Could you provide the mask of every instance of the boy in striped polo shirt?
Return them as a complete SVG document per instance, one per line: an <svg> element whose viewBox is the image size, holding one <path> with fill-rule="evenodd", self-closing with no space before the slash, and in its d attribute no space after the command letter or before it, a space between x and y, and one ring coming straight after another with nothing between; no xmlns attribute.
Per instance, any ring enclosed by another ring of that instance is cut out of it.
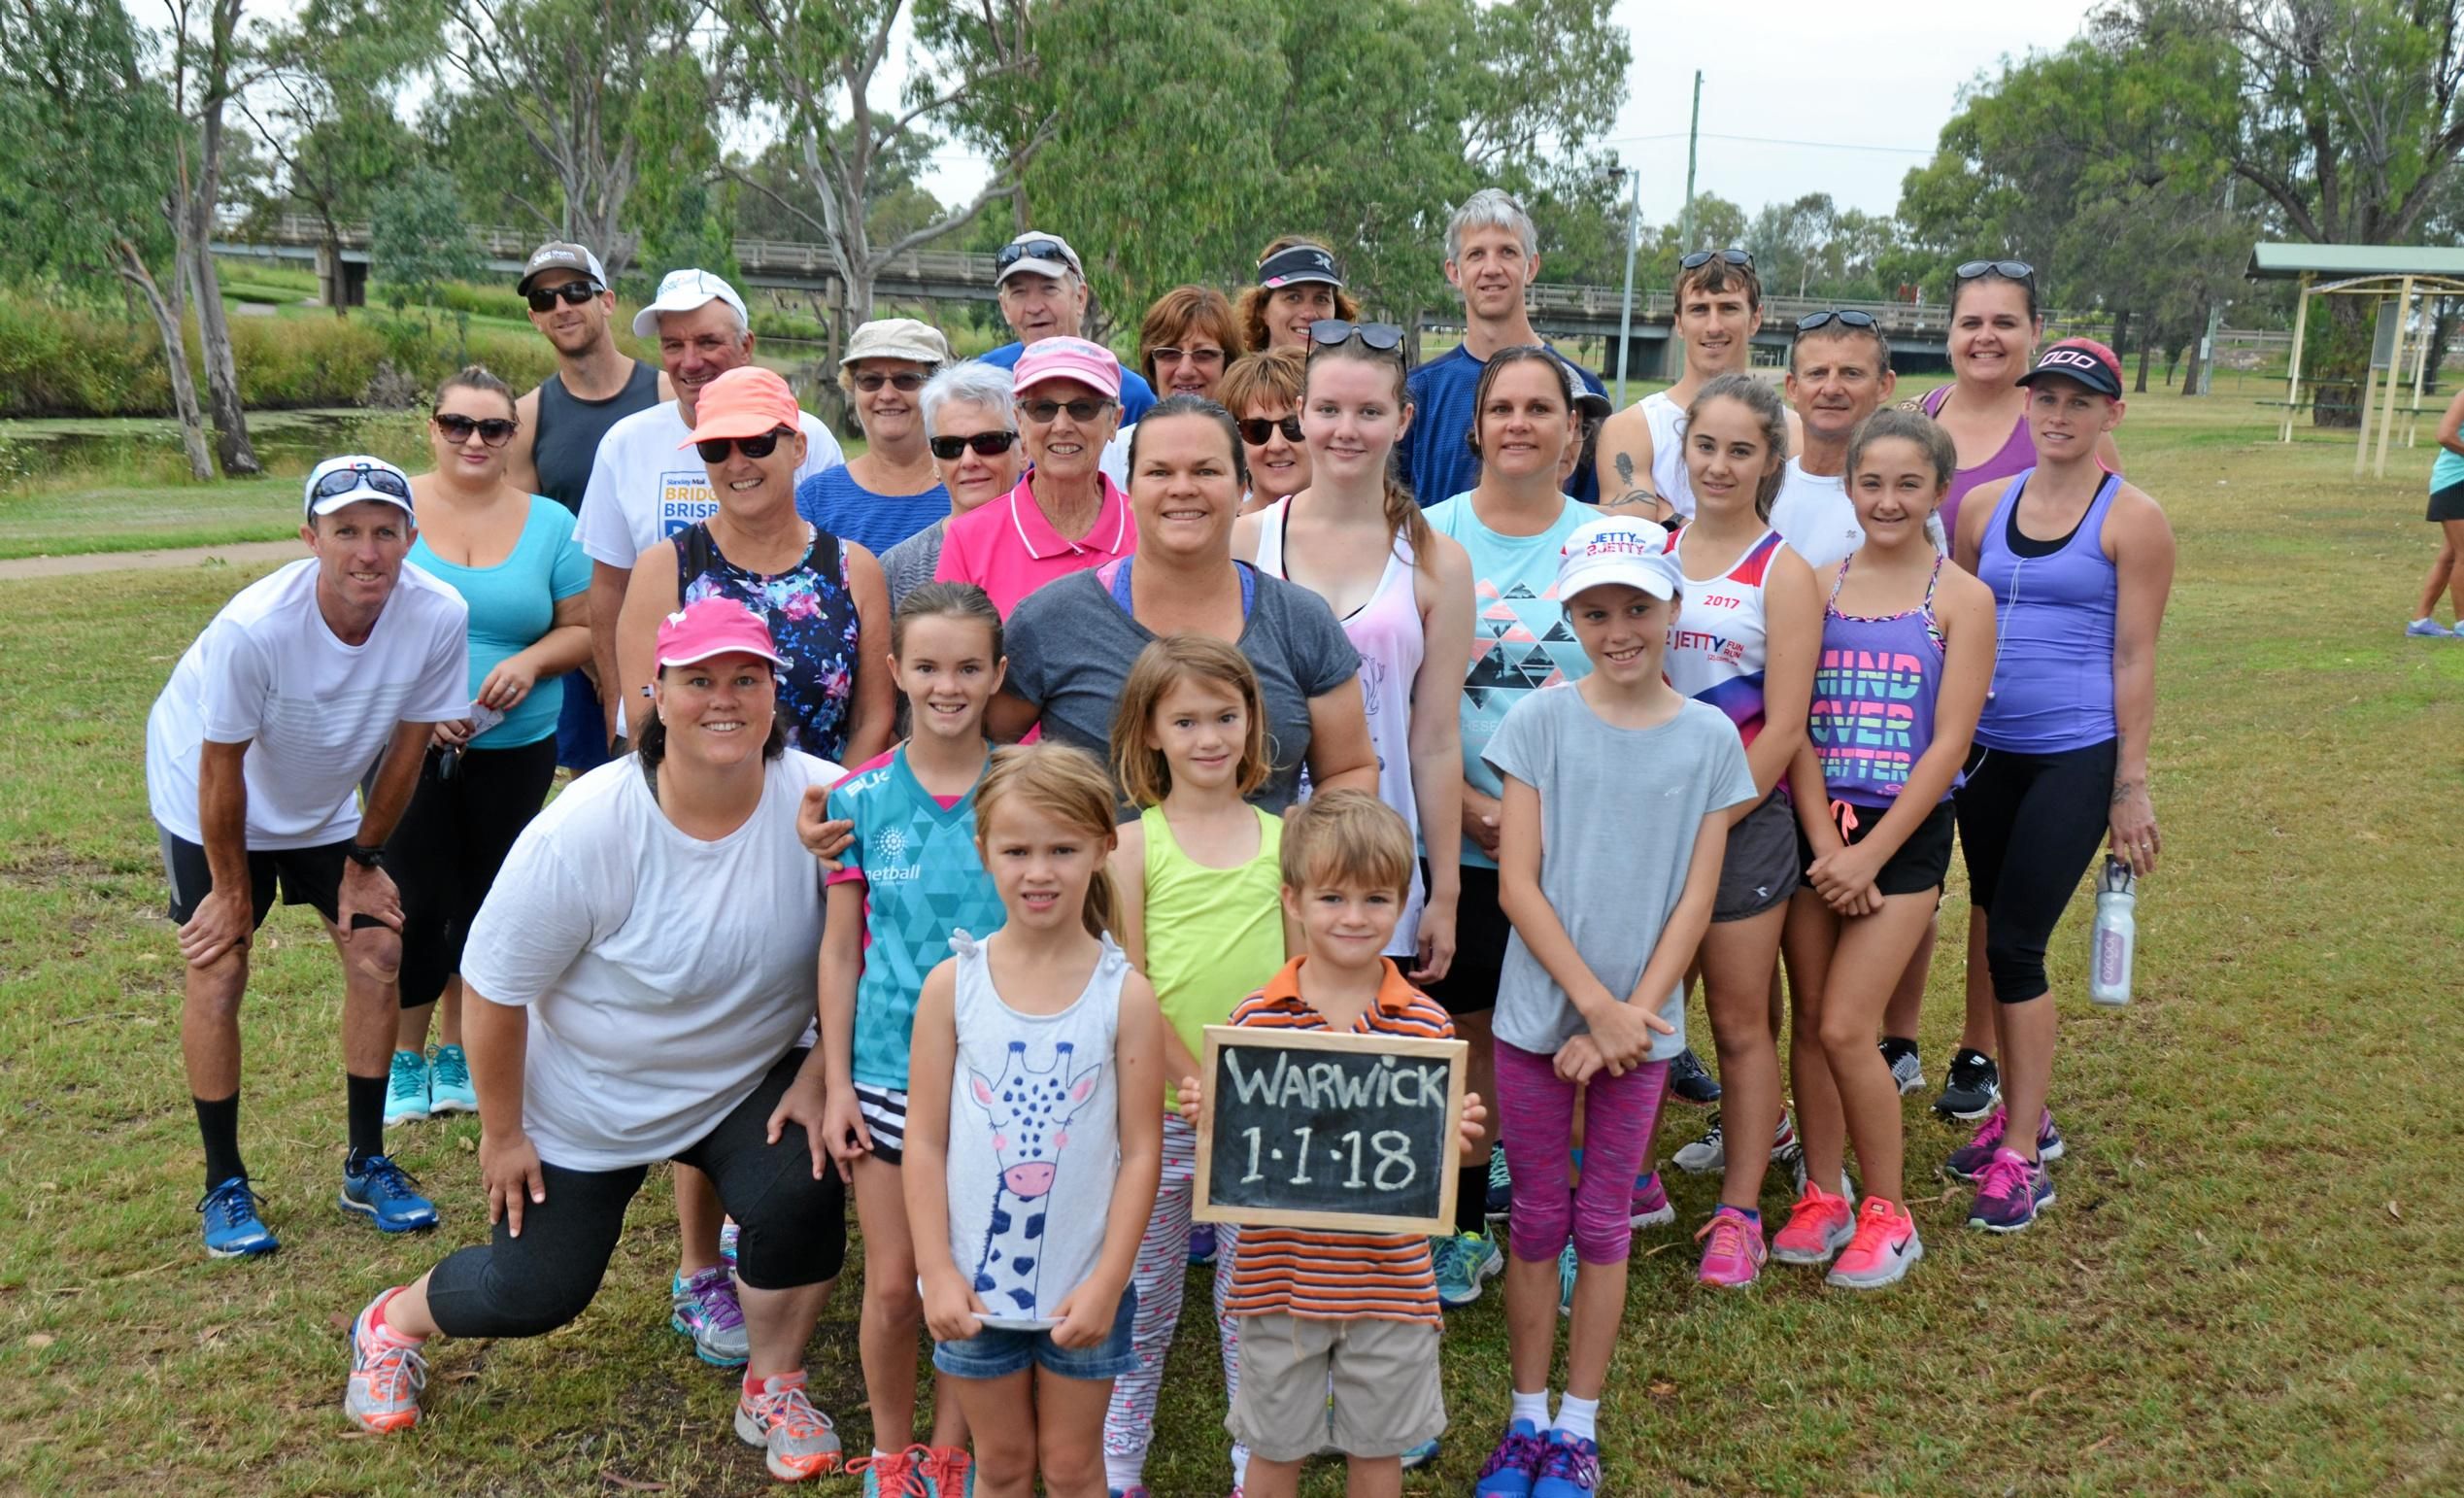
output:
<svg viewBox="0 0 2464 1498"><path fill-rule="evenodd" d="M1244 1225L1237 1236L1226 1309L1241 1318L1238 1379L1226 1427L1251 1453L1243 1490L1247 1498L1288 1498L1297 1492L1301 1462L1332 1443L1348 1457L1351 1493L1400 1493L1403 1453L1433 1445L1445 1426L1438 1359L1440 1312L1427 1237L1416 1234L1367 1234ZM1301 952L1233 1011L1232 1025L1452 1038L1452 1022L1443 1007L1412 986L1383 953L1406 902L1414 858L1413 839L1401 816L1366 792L1340 791L1318 795L1287 814L1280 853L1283 907L1302 935ZM1481 1100L1468 1093L1459 1128L1466 1161L1483 1156ZM1199 1078L1181 1079L1181 1111L1195 1122L1200 1108Z"/></svg>

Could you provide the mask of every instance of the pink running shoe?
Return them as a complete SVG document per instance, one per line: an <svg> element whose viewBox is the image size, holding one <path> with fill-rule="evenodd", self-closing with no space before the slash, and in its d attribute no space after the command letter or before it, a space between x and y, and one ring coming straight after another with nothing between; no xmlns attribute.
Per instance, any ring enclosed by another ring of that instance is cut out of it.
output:
<svg viewBox="0 0 2464 1498"><path fill-rule="evenodd" d="M1979 1181L2008 1133L2008 1109L1998 1105L1979 1126L1970 1143L1954 1150L1945 1162L1944 1173L1951 1177L1972 1182ZM2038 1160L2046 1165L2063 1157L2065 1145L2048 1108L2041 1116L2038 1143Z"/></svg>
<svg viewBox="0 0 2464 1498"><path fill-rule="evenodd" d="M1833 1267L1825 1282L1837 1287L1855 1289L1875 1289L1900 1281L1912 1262L1922 1257L1923 1251L1912 1217L1904 1208L1878 1198L1868 1199L1858 1214L1853 1241Z"/></svg>
<svg viewBox="0 0 2464 1498"><path fill-rule="evenodd" d="M1637 1178L1630 1198L1630 1226L1637 1229L1674 1223L1675 1212L1658 1172L1653 1171Z"/></svg>
<svg viewBox="0 0 2464 1498"><path fill-rule="evenodd" d="M411 1428L420 1417L419 1397L425 1380L426 1367L418 1343L382 1325L384 1307L399 1290L399 1286L383 1292L355 1317L350 1332L351 1368L346 1388L346 1412L355 1424L372 1433L387 1434Z"/></svg>
<svg viewBox="0 0 2464 1498"><path fill-rule="evenodd" d="M1723 1204L1695 1237L1707 1240L1697 1277L1704 1284L1740 1288L1752 1284L1768 1255L1761 1225L1737 1209Z"/></svg>
<svg viewBox="0 0 2464 1498"><path fill-rule="evenodd" d="M1856 1230L1856 1210L1852 1201L1844 1196L1829 1193L1809 1181L1793 1207L1787 1224L1770 1241L1771 1257L1787 1264L1821 1266L1851 1242Z"/></svg>

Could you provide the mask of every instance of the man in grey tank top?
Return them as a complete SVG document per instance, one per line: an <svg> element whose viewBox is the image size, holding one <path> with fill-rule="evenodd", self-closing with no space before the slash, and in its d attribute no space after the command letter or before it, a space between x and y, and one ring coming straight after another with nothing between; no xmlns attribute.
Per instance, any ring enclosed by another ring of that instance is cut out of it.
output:
<svg viewBox="0 0 2464 1498"><path fill-rule="evenodd" d="M552 241L537 248L526 261L517 289L528 299L530 321L555 350L558 369L517 402L518 429L507 450L507 480L552 498L578 514L601 437L615 422L672 395L658 367L630 357L617 348L610 325L616 299L601 262L588 247ZM557 736L557 764L579 773L606 761L603 711L588 667L568 674Z"/></svg>

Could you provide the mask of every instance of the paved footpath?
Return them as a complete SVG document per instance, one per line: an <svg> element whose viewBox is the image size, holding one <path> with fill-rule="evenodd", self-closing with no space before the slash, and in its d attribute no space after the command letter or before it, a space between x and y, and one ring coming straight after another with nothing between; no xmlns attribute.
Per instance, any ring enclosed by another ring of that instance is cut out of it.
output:
<svg viewBox="0 0 2464 1498"><path fill-rule="evenodd" d="M237 566L293 560L308 554L303 543L294 539L164 550L130 551L29 558L0 561L0 582L124 570L175 569L218 562Z"/></svg>

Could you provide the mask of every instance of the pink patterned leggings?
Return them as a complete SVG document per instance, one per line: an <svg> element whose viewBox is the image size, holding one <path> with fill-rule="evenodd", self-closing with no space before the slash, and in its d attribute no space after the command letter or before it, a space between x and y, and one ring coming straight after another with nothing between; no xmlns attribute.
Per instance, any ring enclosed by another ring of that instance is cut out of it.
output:
<svg viewBox="0 0 2464 1498"><path fill-rule="evenodd" d="M1621 1262L1629 1256L1632 1241L1630 1197L1644 1161L1665 1092L1669 1062L1645 1062L1617 1077L1603 1070L1582 1088L1556 1075L1552 1056L1524 1050L1499 1039L1494 1045L1501 1136L1511 1179L1510 1252L1518 1261L1555 1260L1571 1235L1578 1260L1588 1263ZM1573 1117L1579 1091L1584 1101L1583 1165L1579 1184L1570 1183Z"/></svg>

